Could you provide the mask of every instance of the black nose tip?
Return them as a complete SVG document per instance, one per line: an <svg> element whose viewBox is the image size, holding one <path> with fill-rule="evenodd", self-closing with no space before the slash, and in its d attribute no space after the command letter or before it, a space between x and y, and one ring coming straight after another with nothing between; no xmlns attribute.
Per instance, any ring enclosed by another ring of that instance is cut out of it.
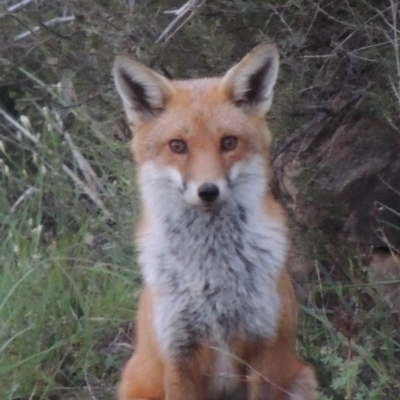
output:
<svg viewBox="0 0 400 400"><path fill-rule="evenodd" d="M206 202L212 202L218 198L219 194L219 189L217 185L210 183L203 183L198 189L198 195L200 199Z"/></svg>

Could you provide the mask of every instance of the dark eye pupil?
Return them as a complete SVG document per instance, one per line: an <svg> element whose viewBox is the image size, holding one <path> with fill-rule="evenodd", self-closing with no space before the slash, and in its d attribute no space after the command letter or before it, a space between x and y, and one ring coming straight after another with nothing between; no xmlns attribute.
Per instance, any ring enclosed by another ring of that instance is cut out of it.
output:
<svg viewBox="0 0 400 400"><path fill-rule="evenodd" d="M226 137L222 140L221 147L223 151L228 151L232 150L236 147L237 143L237 137L233 136L228 136L230 137Z"/></svg>
<svg viewBox="0 0 400 400"><path fill-rule="evenodd" d="M187 149L187 145L186 144L183 140L176 139L171 141L170 141L169 145L171 149L174 153L181 154L186 153Z"/></svg>

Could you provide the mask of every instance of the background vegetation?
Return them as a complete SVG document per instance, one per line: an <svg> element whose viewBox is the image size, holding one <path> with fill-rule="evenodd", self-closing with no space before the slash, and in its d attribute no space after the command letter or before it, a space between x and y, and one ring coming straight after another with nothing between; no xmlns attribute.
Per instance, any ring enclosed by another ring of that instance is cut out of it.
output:
<svg viewBox="0 0 400 400"><path fill-rule="evenodd" d="M0 61L0 398L9 400L112 399L121 366L131 351L132 321L140 279L135 260L132 235L137 210L133 165L129 153L130 134L111 80L110 70L114 54L122 52L133 54L169 77L190 77L220 74L264 38L271 37L278 43L282 57L282 66L270 122L273 131L282 141L300 126L304 126L339 93L363 94L350 116L356 120L367 116L384 121L396 132L391 147L399 145L400 77L399 40L399 7L395 0L350 0L335 2L328 0L289 0L141 1L5 0L0 7L1 52ZM366 264L356 251L343 248L339 261L330 256L323 232L308 230L302 247L312 265L295 282L302 300L299 348L305 359L315 366L321 386L321 399L400 399L400 368L399 317L384 299L383 286L398 287L400 275L372 281ZM345 269L348 278L344 281L338 271Z"/></svg>

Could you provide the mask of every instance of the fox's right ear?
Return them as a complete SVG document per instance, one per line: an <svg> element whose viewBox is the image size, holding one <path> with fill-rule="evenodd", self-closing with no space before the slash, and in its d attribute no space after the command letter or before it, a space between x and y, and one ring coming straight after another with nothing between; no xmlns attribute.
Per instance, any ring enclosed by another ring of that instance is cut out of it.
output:
<svg viewBox="0 0 400 400"><path fill-rule="evenodd" d="M271 42L264 42L256 47L226 73L221 82L220 88L233 103L251 114L256 114L263 116L268 112L272 103L273 91L277 79L279 67L279 54L276 45Z"/></svg>
<svg viewBox="0 0 400 400"><path fill-rule="evenodd" d="M113 73L115 84L123 103L128 120L135 125L153 118L163 111L167 102L173 95L175 90L170 81L147 67L137 60L124 56L117 56L114 62Z"/></svg>

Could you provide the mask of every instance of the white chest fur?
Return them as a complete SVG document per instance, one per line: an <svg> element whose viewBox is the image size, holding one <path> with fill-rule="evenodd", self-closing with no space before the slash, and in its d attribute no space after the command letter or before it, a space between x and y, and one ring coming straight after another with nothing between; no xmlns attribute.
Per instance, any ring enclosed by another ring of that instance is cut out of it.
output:
<svg viewBox="0 0 400 400"><path fill-rule="evenodd" d="M146 282L151 287L156 298L154 323L162 350L169 354L181 354L191 350L198 342L208 342L215 345L227 342L235 336L271 337L276 329L279 300L276 287L276 279L284 258L285 246L285 237L277 227L270 226L266 216L237 203L223 205L219 210L207 211L190 206L184 206L164 216L139 242L140 260Z"/></svg>
<svg viewBox="0 0 400 400"><path fill-rule="evenodd" d="M161 350L170 356L184 355L199 343L208 343L212 346L225 346L234 337L267 338L275 334L279 309L279 298L276 285L278 274L284 261L286 246L286 238L281 226L266 215L261 202L265 187L265 178L257 171L262 171L259 164L247 166L242 178L240 174L236 178L230 199L214 209L208 210L187 204L183 198L173 171L155 169L152 165L142 169L141 178L142 195L146 204L148 223L147 229L138 240L140 254L139 259L146 283L152 290L154 298L154 323ZM250 167L254 174L249 173Z"/></svg>

